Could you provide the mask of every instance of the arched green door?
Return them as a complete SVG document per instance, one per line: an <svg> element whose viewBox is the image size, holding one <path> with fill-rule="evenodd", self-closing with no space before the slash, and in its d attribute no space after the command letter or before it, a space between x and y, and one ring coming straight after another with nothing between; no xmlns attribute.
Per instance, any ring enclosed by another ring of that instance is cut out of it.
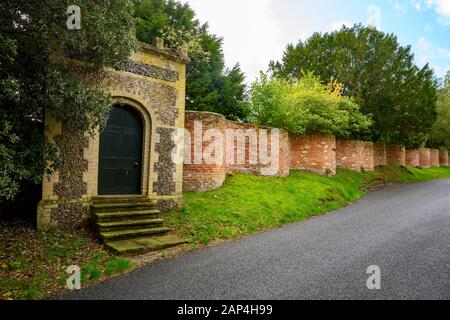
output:
<svg viewBox="0 0 450 320"><path fill-rule="evenodd" d="M143 128L142 119L138 112L132 108L124 105L115 105L112 110L106 128L101 132L100 139L99 164L98 195L129 195L141 193L142 145L143 137Z"/></svg>

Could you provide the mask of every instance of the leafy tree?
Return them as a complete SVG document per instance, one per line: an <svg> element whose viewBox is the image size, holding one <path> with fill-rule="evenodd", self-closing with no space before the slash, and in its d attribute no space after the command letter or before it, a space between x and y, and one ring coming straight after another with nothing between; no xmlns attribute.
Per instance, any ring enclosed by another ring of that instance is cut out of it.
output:
<svg viewBox="0 0 450 320"><path fill-rule="evenodd" d="M343 93L348 96L354 97L364 114L371 114L374 122L371 128L371 139L382 142L404 144L409 147L422 145L436 118L436 82L431 69L427 65L420 69L413 64L414 57L409 46L405 47L400 46L395 36L378 31L374 28L356 25L351 28L344 27L339 31L324 34L316 33L304 42L300 40L297 45L288 45L281 62L271 62L271 70L278 76L289 79L299 79L305 71L313 71L322 81L327 82L334 79L343 84Z"/></svg>
<svg viewBox="0 0 450 320"><path fill-rule="evenodd" d="M22 183L30 182L39 183L44 173L52 169L48 164L58 165L57 149L45 139L43 121L44 110L77 129L91 132L99 125L104 125L111 105L110 97L101 92L85 87L79 77L61 64L55 63L55 57L64 56L80 58L92 63L94 67L115 66L124 62L135 47L134 32L134 0L100 1L75 0L70 3L81 7L81 30L69 30L66 25L67 17L67 3L59 0L28 0L26 1L1 1L0 6L0 45L2 49L0 55L0 125L0 197L12 198L17 194Z"/></svg>
<svg viewBox="0 0 450 320"><path fill-rule="evenodd" d="M298 80L292 81L269 76L262 73L260 78L252 84L250 111L250 119L262 125L283 128L290 132L297 134L320 133L349 138L361 138L367 131L372 122L369 117L362 114L359 110L358 105L349 98L342 95L343 86L334 81L324 85L311 73L306 74Z"/></svg>
<svg viewBox="0 0 450 320"><path fill-rule="evenodd" d="M222 49L223 39L210 33L207 24L202 25L195 17L195 13L188 4L182 4L173 0L140 0L137 11L137 17L139 21L137 27L137 37L140 41L151 43L157 37L163 38L168 48L175 50L187 49L191 60L187 68L186 107L189 110L218 112L233 120L245 120L245 106L246 93L245 86L245 77L238 64L231 69L226 69L224 55Z"/></svg>
<svg viewBox="0 0 450 320"><path fill-rule="evenodd" d="M437 112L437 119L430 134L430 138L428 143L430 147L437 148L442 148L450 151L450 71L448 71L445 78L444 82L438 93Z"/></svg>

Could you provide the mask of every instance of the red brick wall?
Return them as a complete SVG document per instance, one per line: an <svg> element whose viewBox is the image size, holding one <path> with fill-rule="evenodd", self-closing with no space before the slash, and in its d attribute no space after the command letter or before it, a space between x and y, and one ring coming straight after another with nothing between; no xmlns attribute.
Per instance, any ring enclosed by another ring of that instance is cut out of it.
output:
<svg viewBox="0 0 450 320"><path fill-rule="evenodd" d="M321 174L329 173L334 175L336 171L336 140L334 136L315 134L310 135L290 135L290 165L291 169L312 171Z"/></svg>
<svg viewBox="0 0 450 320"><path fill-rule="evenodd" d="M386 158L386 145L384 144L374 144L374 166L377 167L381 166L385 166L387 165Z"/></svg>
<svg viewBox="0 0 450 320"><path fill-rule="evenodd" d="M440 150L440 166L448 166L449 162L448 164L448 152L446 151Z"/></svg>
<svg viewBox="0 0 450 320"><path fill-rule="evenodd" d="M344 140L338 139L336 145L336 167L341 168L348 169L358 171L374 171L374 151L372 142L367 142L355 140Z"/></svg>
<svg viewBox="0 0 450 320"><path fill-rule="evenodd" d="M196 120L201 121L202 123L202 134L204 135L208 129L219 129L222 134L225 135L225 128L226 120L224 116L212 113L186 112L185 121L185 129L190 132L191 136L190 147L187 138L185 141L185 153L192 154L191 164L184 164L183 169L183 191L204 191L216 189L221 187L225 179L226 167L224 163L218 164L205 164L201 156L201 163L195 163L198 162L194 157L195 138L194 140L194 125ZM203 143L203 148L207 148L208 142ZM196 146L200 151L201 144ZM223 142L223 146L225 149L225 142Z"/></svg>
<svg viewBox="0 0 450 320"><path fill-rule="evenodd" d="M230 132L239 132L235 130L243 130L236 136L234 136L234 142L232 147L234 154L234 160L227 163L226 168L228 173L237 172L241 172L267 176L288 176L290 172L290 154L289 137L288 133L283 130L278 130L279 139L278 140L279 145L278 164L274 163L270 163L266 165L262 164L259 152L265 152L269 158L271 155L273 129L269 128L261 127L257 125L240 123L231 121L226 121L226 128L233 130ZM263 129L267 137L267 143L266 150L259 145L259 139L262 135ZM229 155L231 160L231 151L227 148L227 158ZM246 135L246 132L251 133ZM242 145L239 147L239 142ZM245 161L238 161L242 159Z"/></svg>
<svg viewBox="0 0 450 320"><path fill-rule="evenodd" d="M422 148L420 149L419 150L419 155L420 167L425 168L427 168L431 166L431 149L427 148Z"/></svg>
<svg viewBox="0 0 450 320"><path fill-rule="evenodd" d="M433 167L439 167L440 165L440 161L439 150L437 149L431 149L430 154L430 165Z"/></svg>
<svg viewBox="0 0 450 320"><path fill-rule="evenodd" d="M406 154L405 149L406 148L401 146L395 145L387 145L386 148L386 155L387 165L390 165L405 166Z"/></svg>
<svg viewBox="0 0 450 320"><path fill-rule="evenodd" d="M420 154L419 149L407 149L405 158L406 158L405 162L406 166L417 167L420 165Z"/></svg>
<svg viewBox="0 0 450 320"><path fill-rule="evenodd" d="M279 138L279 146L278 163L268 162L267 165L263 163L259 153L263 148L259 148L260 138L265 132L267 136L266 156L271 159L271 135L274 131L270 128L264 128L257 125L234 122L226 120L224 116L218 114L206 112L187 112L185 117L185 128L190 134L185 136L185 157L190 158L190 163L185 163L183 167L183 191L196 191L200 192L219 188L224 184L226 173L241 172L270 176L288 176L290 171L290 146L288 133L282 130L278 130ZM209 129L215 129L222 137L223 158L221 162L209 163L204 160L205 151L209 145L210 138L205 135ZM202 134L196 139L195 121L201 121L201 131L197 127L197 135ZM227 163L227 148L234 153L234 159L231 159L232 154L229 152L231 161ZM235 141L227 146L227 131L230 136L230 141ZM197 148L200 155L196 157L194 152ZM256 152L250 152L250 144ZM234 137L232 133L237 133Z"/></svg>

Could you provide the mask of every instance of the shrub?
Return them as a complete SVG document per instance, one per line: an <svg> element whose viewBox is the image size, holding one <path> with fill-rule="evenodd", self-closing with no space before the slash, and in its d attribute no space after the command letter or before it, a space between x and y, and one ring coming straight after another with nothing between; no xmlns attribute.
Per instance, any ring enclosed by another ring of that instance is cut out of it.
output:
<svg viewBox="0 0 450 320"><path fill-rule="evenodd" d="M289 81L261 73L260 78L252 84L250 111L251 120L263 125L281 128L296 134L322 133L349 138L361 138L366 134L372 123L370 117L362 114L359 110L359 106L351 99L342 95L343 86L333 80L327 84L322 84L317 77L309 72L297 81Z"/></svg>

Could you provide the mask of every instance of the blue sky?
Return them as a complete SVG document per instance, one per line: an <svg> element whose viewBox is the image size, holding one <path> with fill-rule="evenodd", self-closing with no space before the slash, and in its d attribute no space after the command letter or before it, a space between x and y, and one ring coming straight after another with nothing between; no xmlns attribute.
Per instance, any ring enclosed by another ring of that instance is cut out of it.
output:
<svg viewBox="0 0 450 320"><path fill-rule="evenodd" d="M350 25L354 23L373 24L383 31L397 35L401 45L411 45L416 57L417 65L422 66L427 62L434 68L437 75L442 78L450 67L450 0L183 0L191 5L195 10L199 19L203 22L209 22L210 30L224 38L224 51L228 67L240 62L249 82L253 81L260 71L266 69L270 60L279 60L287 44L307 39L313 32L326 32L339 28L343 24Z"/></svg>

